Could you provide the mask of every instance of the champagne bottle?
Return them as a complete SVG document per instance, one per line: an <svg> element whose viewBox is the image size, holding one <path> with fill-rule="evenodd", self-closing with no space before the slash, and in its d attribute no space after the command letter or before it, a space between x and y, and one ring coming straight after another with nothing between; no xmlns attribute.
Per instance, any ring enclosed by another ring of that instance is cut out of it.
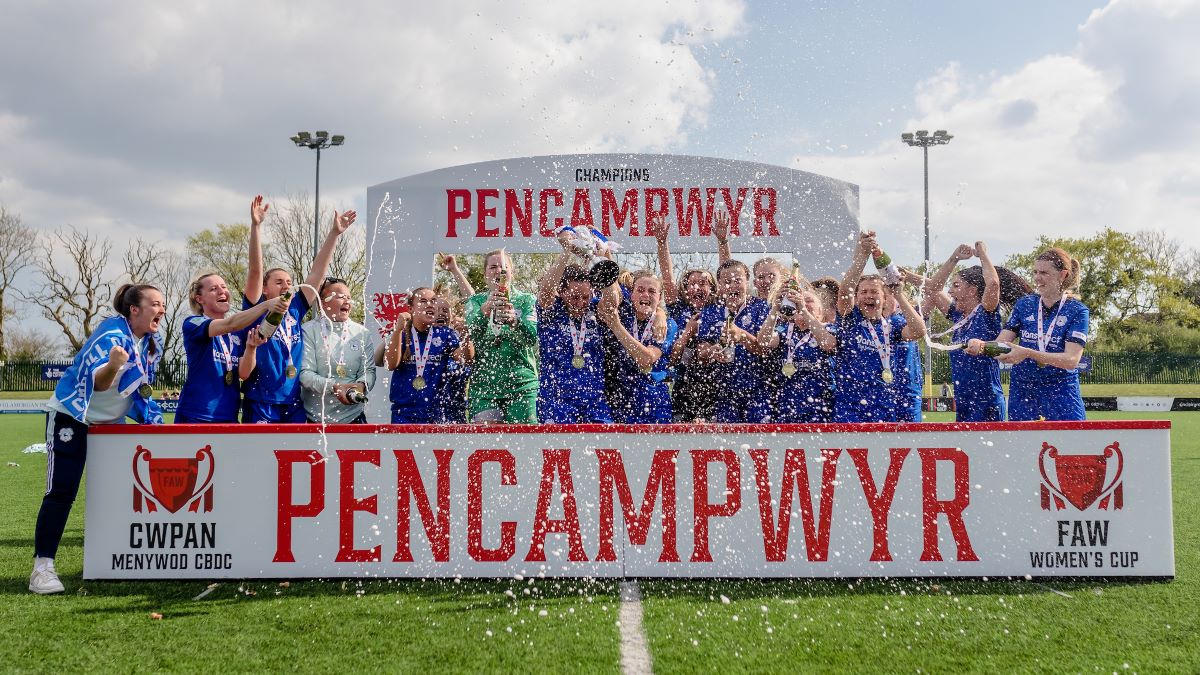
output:
<svg viewBox="0 0 1200 675"><path fill-rule="evenodd" d="M734 314L728 313L725 324L720 340L723 348L722 350L726 358L733 359L735 352L735 346L733 342L733 330L735 319Z"/></svg>
<svg viewBox="0 0 1200 675"><path fill-rule="evenodd" d="M989 341L984 343L983 350L983 355L990 357L995 357L1012 352L1012 347L1006 344L1003 344L996 341Z"/></svg>
<svg viewBox="0 0 1200 675"><path fill-rule="evenodd" d="M800 288L799 278L800 276L800 267L798 262L793 261L792 266L792 272L784 287L785 293L787 290L798 291ZM797 310L796 304L785 296L780 305L780 313L787 318L792 318Z"/></svg>
<svg viewBox="0 0 1200 675"><path fill-rule="evenodd" d="M368 399L366 394L356 389L351 389L346 395L348 400L353 404L361 404L366 403Z"/></svg>
<svg viewBox="0 0 1200 675"><path fill-rule="evenodd" d="M496 300L503 300L507 305L511 300L508 284L508 269L500 269L496 292L493 301L493 306L491 318L492 323L499 324L498 311L494 306Z"/></svg>
<svg viewBox="0 0 1200 675"><path fill-rule="evenodd" d="M284 313L275 311L270 311L258 325L258 332L261 338L265 340L270 339L272 335L276 332L284 317ZM286 299L290 299L292 291L288 290L283 292L282 296Z"/></svg>
<svg viewBox="0 0 1200 675"><path fill-rule="evenodd" d="M889 255L880 247L876 247L872 253L873 262L876 269L884 279L885 285L898 285L901 281L901 276L898 268L892 261Z"/></svg>

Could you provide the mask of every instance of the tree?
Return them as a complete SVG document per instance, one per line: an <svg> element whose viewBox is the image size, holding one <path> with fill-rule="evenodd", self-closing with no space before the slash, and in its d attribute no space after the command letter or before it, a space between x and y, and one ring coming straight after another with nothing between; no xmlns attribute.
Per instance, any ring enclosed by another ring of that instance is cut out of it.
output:
<svg viewBox="0 0 1200 675"><path fill-rule="evenodd" d="M1063 248L1080 262L1080 299L1091 311L1093 319L1102 324L1106 321L1121 321L1131 316L1151 311L1154 307L1155 289L1153 285L1155 266L1133 235L1106 228L1094 237L1077 239L1040 237L1038 245L1032 253L1011 256L1006 263L1009 268L1022 273L1031 280L1034 260L1040 251L1052 246Z"/></svg>
<svg viewBox="0 0 1200 675"><path fill-rule="evenodd" d="M8 211L4 206L0 204L0 363L8 358L4 319L7 313L6 295L18 275L32 264L35 258L34 254L37 248L37 238L32 228L23 224L19 215Z"/></svg>
<svg viewBox="0 0 1200 675"><path fill-rule="evenodd" d="M264 260L267 267L280 267L292 274L297 282L303 279L311 266L316 246L327 235L334 211L323 207L319 217L318 240L314 240L313 219L313 204L307 193L297 193L272 201L264 225L264 238L270 242L270 250L264 250ZM328 275L346 280L353 298L361 298L366 280L366 241L364 220L359 220L340 238L330 263ZM358 301L352 315L353 320L362 322L364 309Z"/></svg>
<svg viewBox="0 0 1200 675"><path fill-rule="evenodd" d="M164 356L168 359L182 359L184 355L181 337L183 319L191 313L188 298L192 274L184 256L178 252L165 248L158 242L132 241L123 258L125 273L131 283L139 284L144 283L154 285L162 292L166 306L166 312L158 330L163 340Z"/></svg>
<svg viewBox="0 0 1200 675"><path fill-rule="evenodd" d="M59 326L72 349L78 351L110 305L113 292L112 284L105 277L105 271L112 245L109 239L84 232L72 226L58 229L42 238L40 244L41 251L35 264L42 278L42 283L33 295L23 295L24 299L40 307L44 316Z"/></svg>
<svg viewBox="0 0 1200 675"><path fill-rule="evenodd" d="M217 224L215 230L205 230L187 238L187 263L199 274L215 273L220 275L234 294L235 306L240 307L239 299L244 289L248 266L249 226L243 223Z"/></svg>
<svg viewBox="0 0 1200 675"><path fill-rule="evenodd" d="M305 277L311 265L314 253L312 201L306 193L298 193L279 200L269 199L270 208L263 226L263 252L265 268L279 267L288 271L298 283ZM187 239L188 263L200 274L214 272L221 275L238 298L243 294L248 267L249 225L239 223L230 225L218 224L215 230L205 230ZM346 280L354 297L361 299L366 279L366 246L365 227L360 220L340 238L329 267L329 274ZM323 241L332 218L332 209L322 209L319 234ZM364 311L360 301L351 316L355 321L362 321Z"/></svg>
<svg viewBox="0 0 1200 675"><path fill-rule="evenodd" d="M8 342L7 360L15 362L53 361L63 357L61 343L52 336L36 329L28 329L18 326L10 330L6 338Z"/></svg>
<svg viewBox="0 0 1200 675"><path fill-rule="evenodd" d="M1033 262L1038 252L1049 246L1060 246L1079 260L1081 269L1080 300L1091 309L1097 343L1106 351L1189 351L1200 343L1200 307L1188 276L1189 258L1183 254L1181 246L1161 232L1145 231L1132 235L1106 228L1094 237L1078 239L1052 239L1042 236L1035 252L1013 256L1007 262L1008 266L1031 276Z"/></svg>

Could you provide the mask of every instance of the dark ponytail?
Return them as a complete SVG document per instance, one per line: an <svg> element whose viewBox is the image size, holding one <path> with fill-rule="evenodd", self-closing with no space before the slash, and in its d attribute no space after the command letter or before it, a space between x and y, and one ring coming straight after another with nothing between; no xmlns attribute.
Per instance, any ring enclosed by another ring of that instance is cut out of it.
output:
<svg viewBox="0 0 1200 675"><path fill-rule="evenodd" d="M996 267L1000 283L1000 302L1003 307L1010 310L1017 300L1033 292L1033 288L1023 277L1004 267Z"/></svg>
<svg viewBox="0 0 1200 675"><path fill-rule="evenodd" d="M1004 267L995 267L999 279L1000 291L1000 306L1007 311L1011 309L1016 300L1032 292L1032 287L1020 276ZM981 266L976 265L965 269L959 272L959 277L965 283L972 286L976 289L978 297L981 301L985 290L985 283Z"/></svg>
<svg viewBox="0 0 1200 675"><path fill-rule="evenodd" d="M139 305L146 291L153 290L161 292L157 287L146 284L137 284L127 283L118 288L113 301L113 306L117 313L126 318L130 318L130 308ZM153 355L157 350L157 344L151 339L150 346L150 351Z"/></svg>

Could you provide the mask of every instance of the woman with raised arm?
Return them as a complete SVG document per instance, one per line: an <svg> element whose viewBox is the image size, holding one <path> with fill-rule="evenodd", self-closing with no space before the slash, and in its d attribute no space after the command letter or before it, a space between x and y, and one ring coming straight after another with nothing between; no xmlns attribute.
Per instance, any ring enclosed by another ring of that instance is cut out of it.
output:
<svg viewBox="0 0 1200 675"><path fill-rule="evenodd" d="M457 255L437 253L436 260L438 267L450 274L454 280L458 291L458 296L464 299L469 298L475 294L475 290L468 279L464 272L459 268Z"/></svg>
<svg viewBox="0 0 1200 675"><path fill-rule="evenodd" d="M1017 300L1005 325L995 341L1007 352L996 357L999 362L1012 364L1007 415L1011 421L1048 420L1084 420L1086 416L1080 390L1078 366L1088 339L1090 311L1083 303L1071 296L1079 282L1080 264L1061 248L1053 247L1043 251L1035 258L1033 275L1035 292ZM973 355L983 354L986 344L982 339L971 339L966 350Z"/></svg>
<svg viewBox="0 0 1200 675"><path fill-rule="evenodd" d="M883 278L878 275L861 275L866 261L876 247L874 231L861 234L852 262L842 282L838 303L837 352L834 417L836 422L895 422L900 419L899 400L906 392L900 390L896 376L896 369L904 365L896 361L894 345L901 341L913 341L925 336L925 326L903 292L894 293L902 316L889 317L884 314L887 297Z"/></svg>
<svg viewBox="0 0 1200 675"><path fill-rule="evenodd" d="M785 289L773 303L772 310L758 332L758 348L768 355L766 368L779 372L777 390L773 397L775 408L771 421L782 423L810 423L831 422L833 418L833 374L831 357L838 347L833 324L826 325L822 320L823 310L819 297L810 287L802 290ZM790 318L784 315L782 302L786 298L794 309Z"/></svg>
<svg viewBox="0 0 1200 675"><path fill-rule="evenodd" d="M258 331L262 340L246 339L246 354L239 364L239 375L245 380L242 419L242 423L301 423L306 421L306 414L300 397L299 372L304 350L301 328L302 319L317 300L317 289L325 278L339 237L354 223L355 211L334 212L332 226L316 256L300 294L292 294L292 277L285 269L273 268L264 273L260 229L269 208L260 194L252 202L248 273L243 300L244 310L286 294L291 298L288 310L277 324L259 320L249 331Z"/></svg>
<svg viewBox="0 0 1200 675"><path fill-rule="evenodd" d="M711 368L700 364L695 359L700 313L715 301L716 279L710 270L702 268L685 269L675 282L668 244L668 229L660 216L652 224L657 241L659 267L667 315L680 330L669 352L669 362L671 366L673 422L692 422L711 418L715 401L717 385ZM729 220L727 212L719 211L717 215L718 222Z"/></svg>
<svg viewBox="0 0 1200 675"><path fill-rule="evenodd" d="M184 320L182 332L187 364L187 377L180 395L174 423L237 423L241 404L238 368L244 349L244 335L238 334L269 311L281 312L287 311L287 301L281 297L271 302L266 302L230 315L230 292L223 278L213 272L201 276L190 285L189 303L194 315Z"/></svg>
<svg viewBox="0 0 1200 675"><path fill-rule="evenodd" d="M743 262L731 258L719 267L718 276L721 304L711 305L701 312L697 354L701 363L712 368L717 384L722 388L715 405L712 421L752 423L769 421L773 411L771 393L765 376L763 359L754 352L758 347L758 333L771 308L765 300L750 296L750 270Z"/></svg>
<svg viewBox="0 0 1200 675"><path fill-rule="evenodd" d="M666 382L667 372L667 356L678 331L675 322L669 318L661 304L661 281L649 269L633 273L633 291L617 303L617 289L611 288L605 291L612 299L604 298L597 307L597 315L607 328L607 339L612 341L608 352L614 360L614 386L611 391L610 406L617 421L626 424L640 424L669 423L672 418L670 392Z"/></svg>
<svg viewBox="0 0 1200 675"><path fill-rule="evenodd" d="M161 292L154 286L126 284L117 290L113 303L117 315L103 320L88 338L58 383L47 405L46 439L48 455L46 489L36 521L34 547L34 565L27 588L37 594L61 593L65 590L57 574L54 562L70 512L81 482L87 456L89 427L94 424L120 424L127 416L139 423L159 424L163 422L161 411L152 397L157 365L162 355L162 341L158 331L166 309Z"/></svg>
<svg viewBox="0 0 1200 675"><path fill-rule="evenodd" d="M1012 306L1021 297L1033 291L1025 281L1009 270L994 266L988 255L985 243L979 240L973 247L966 244L959 245L955 251L925 284L923 305L926 312L938 309L952 324L949 329L931 337L949 336L950 342L964 344L970 340L995 341L1002 329L1001 308ZM1000 379L1000 365L992 358L957 350L949 353L957 422L1005 421L1006 405ZM976 256L981 264L955 272L957 265ZM953 275L948 293L942 289Z"/></svg>
<svg viewBox="0 0 1200 675"><path fill-rule="evenodd" d="M497 422L533 424L537 422L536 403L538 390L536 300L532 294L519 291L512 287L514 278L511 258L502 248L486 254L484 260L484 276L489 292L474 295L467 302L465 318L476 355L468 390L468 411L471 421L483 423Z"/></svg>
<svg viewBox="0 0 1200 675"><path fill-rule="evenodd" d="M569 232L558 235L564 251L539 280L537 300L538 305L537 328L539 348L539 385L537 412L539 422L559 424L613 423L613 414L605 397L605 350L597 314L598 299L584 267L570 262Z"/></svg>

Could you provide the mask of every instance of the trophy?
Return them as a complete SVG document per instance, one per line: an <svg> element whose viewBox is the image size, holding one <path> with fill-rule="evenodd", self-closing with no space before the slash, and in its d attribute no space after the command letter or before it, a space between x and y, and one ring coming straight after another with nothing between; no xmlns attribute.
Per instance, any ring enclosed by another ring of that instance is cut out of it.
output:
<svg viewBox="0 0 1200 675"><path fill-rule="evenodd" d="M575 228L565 225L556 229L556 235L565 232L569 234L569 238L563 244L569 251L584 262L588 270L589 281L595 290L604 289L615 283L620 273L619 264L600 255L604 252L616 250L617 246L601 233L593 228Z"/></svg>
<svg viewBox="0 0 1200 675"><path fill-rule="evenodd" d="M786 291L790 290L795 291L799 291L801 287L799 280L800 278L800 267L798 262L794 260L792 264L792 271L791 275L786 282L781 292L785 294L780 304L779 311L786 319L792 319L797 311L797 306L786 295Z"/></svg>

